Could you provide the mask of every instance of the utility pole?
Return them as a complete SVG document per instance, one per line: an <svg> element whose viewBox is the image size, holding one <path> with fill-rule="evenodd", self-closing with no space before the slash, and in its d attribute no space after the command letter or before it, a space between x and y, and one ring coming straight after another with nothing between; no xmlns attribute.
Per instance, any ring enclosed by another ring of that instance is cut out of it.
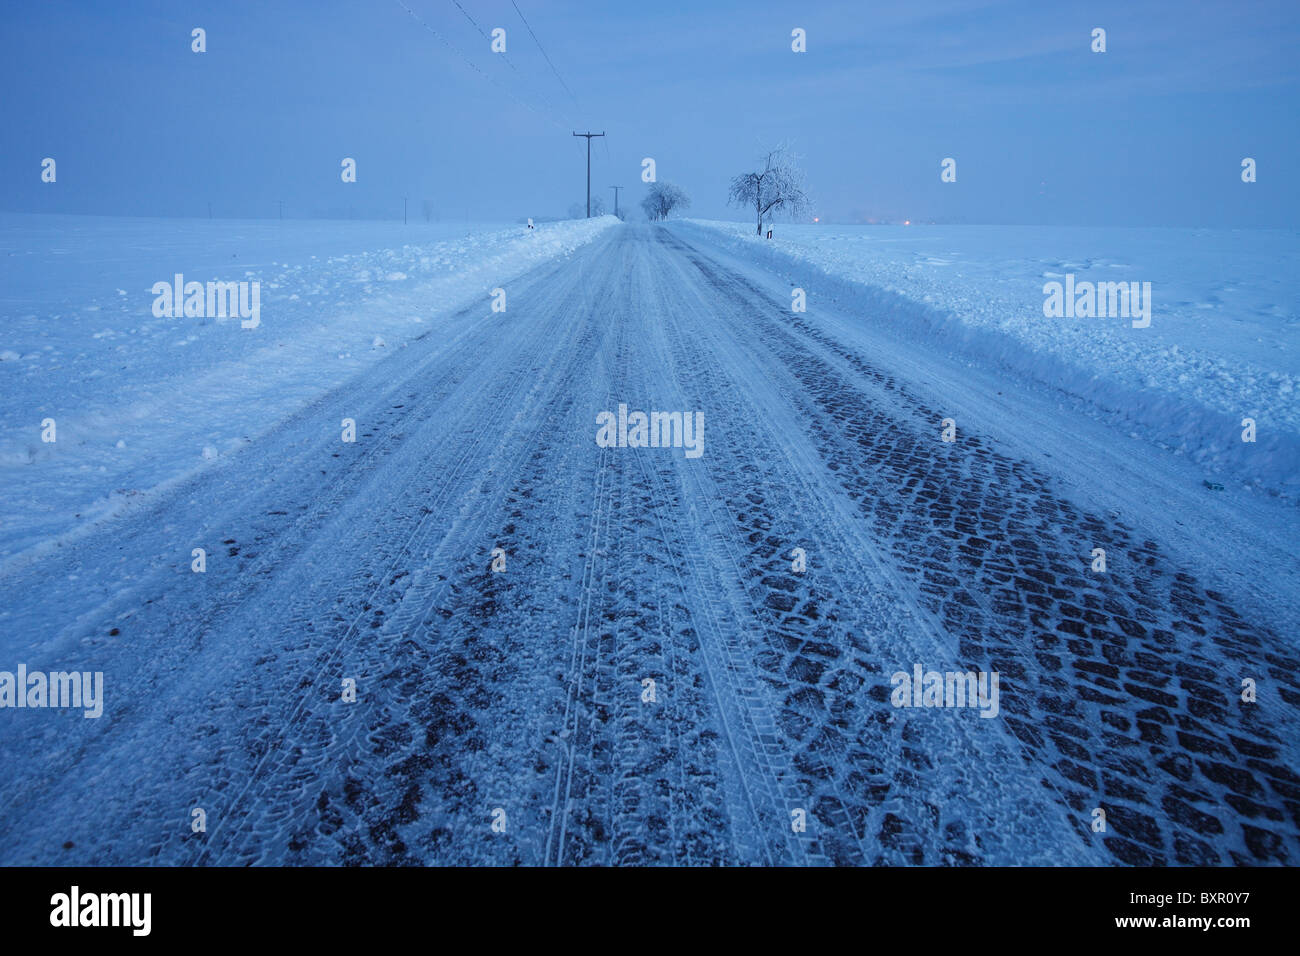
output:
<svg viewBox="0 0 1300 956"><path fill-rule="evenodd" d="M577 137L580 136L586 137L587 141L587 193L586 216L590 219L590 140L594 137L604 137L606 133L595 134L590 132L584 133L573 132L573 136Z"/></svg>
<svg viewBox="0 0 1300 956"><path fill-rule="evenodd" d="M618 216L618 208L619 190L626 187L616 186L612 186L608 187L615 191L615 206L614 213L617 218Z"/></svg>
<svg viewBox="0 0 1300 956"><path fill-rule="evenodd" d="M279 209L279 218L282 222L283 216L283 205L284 205L283 201L277 201Z"/></svg>
<svg viewBox="0 0 1300 956"><path fill-rule="evenodd" d="M403 217L404 227L407 223L407 197L403 196L404 212Z"/></svg>

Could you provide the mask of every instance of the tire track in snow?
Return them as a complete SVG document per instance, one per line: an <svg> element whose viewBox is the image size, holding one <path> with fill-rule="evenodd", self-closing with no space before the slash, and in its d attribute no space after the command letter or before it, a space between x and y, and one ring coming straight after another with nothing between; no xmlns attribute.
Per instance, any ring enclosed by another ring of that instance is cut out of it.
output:
<svg viewBox="0 0 1300 956"><path fill-rule="evenodd" d="M192 789L145 776L100 798L119 824L88 826L75 845L103 845L110 861L131 827L153 825L164 838L147 853L140 847L123 855L131 861L158 854L178 815L207 802L194 797L221 793L277 747L307 689L294 662L312 654L317 632L342 634L366 603L382 576L366 566L385 567L395 541L403 541L422 512L417 497L454 471L443 456L459 454L461 474L474 449L440 448L438 436L464 434L474 440L500 436L479 409L507 414L518 406L509 396L528 385L537 354L559 347L567 318L559 307L514 345L515 373L509 365L494 369L500 380L474 382L475 354L502 335L481 318L458 351L441 352L441 375L431 378L425 370L438 369L439 361L406 349L341 392L327 396L261 443L197 481L190 508L158 506L170 537L189 518L215 529L243 525L266 509L267 484L255 477L264 459L279 463L283 448L305 447L268 490L285 499L282 537L272 538L265 555L242 554L245 566L216 600L200 590L202 576L156 571L158 599L137 612L131 636L144 660L147 685L118 689L116 696L141 708L137 724L130 706L113 713L112 736L93 751L96 764L105 764L104 748L118 754L142 739L167 740L180 731L191 736L185 776L196 781ZM401 413L377 417L393 440L365 443L367 421L358 415L364 437L357 456L340 460L331 456L338 416L362 407L386 408L397 395L405 396ZM271 629L276 641L254 666L251 653L227 683L211 681L220 669L203 667L203 655L216 656L218 646L249 654L245 635ZM519 291L534 287L564 300L578 280L562 265L551 265L524 278ZM172 627L198 613L217 623L196 648L173 638ZM88 771L78 757L66 765L27 776L37 786ZM228 487L249 493L215 518L202 509ZM316 722L313 749L329 743L329 721ZM331 470L325 479L313 479L312 457ZM153 531L127 523L125 534L142 539ZM291 702L288 717L273 718L279 700ZM337 700L337 683L321 689L327 700ZM431 456L414 443L418 438L439 451ZM343 582L342 591L330 593L326 581ZM125 669L107 666L110 681ZM495 406L489 399L492 386L500 389ZM387 509L368 507L377 496ZM186 833L182 842L192 848L197 842ZM116 549L111 537L103 550Z"/></svg>
<svg viewBox="0 0 1300 956"><path fill-rule="evenodd" d="M408 749L418 738L413 727L425 726L427 740L449 726L454 732L442 748L464 743L481 750L474 710L459 710L444 692L440 698L454 713L430 714L418 698L421 689L452 674L450 683L471 684L480 701L491 693L453 647L462 646L478 606L458 603L454 592L459 577L450 569L481 571L482 557L490 546L483 529L502 512L508 482L545 436L558 434L572 396L581 392L575 381L598 328L589 320L575 330L571 321L571 302L582 294L582 273L553 270L514 294L514 327L525 329L544 351L535 352L522 340L514 346L515 367L497 367L477 383L477 394L467 402L470 440L450 467L443 463L425 465L434 493L420 505L421 519L381 580L402 569L411 572L402 591L391 596L370 648L347 642L356 632L357 618L319 660L318 678L347 653L354 659L354 672L385 694L381 711L372 718L364 747L356 735L347 742L349 771L332 794L356 809L365 804L365 839L355 839L345 847L345 862L416 862L399 830L420 819L425 788L453 793L471 778L449 758L436 767L430 754ZM249 802L265 806L283 771L254 773L263 796ZM331 690L315 702L327 712L340 706ZM365 602L357 616L371 613L378 589ZM247 840L254 849L268 840L252 831ZM309 698L290 720L301 724ZM538 354L549 354L554 361L538 365ZM323 797L328 805L329 791L314 799L318 811ZM381 769L374 763L397 757ZM388 502L389 513L404 511ZM307 847L302 836L288 837ZM467 807L461 816L474 817Z"/></svg>
<svg viewBox="0 0 1300 956"><path fill-rule="evenodd" d="M1246 623L1217 592L1205 589L1187 574L1169 566L1155 541L1135 542L1133 530L1083 513L1058 496L1049 478L1023 462L1005 459L968 431L956 448L937 443L940 412L913 396L907 387L819 331L814 320L795 315L746 280L717 266L696 250L696 264L724 297L747 298L754 304L746 332L753 339L755 327L797 385L792 390L832 472L855 500L900 569L915 582L923 604L961 643L962 653L972 664L993 655L1004 676L1006 720L1022 743L1026 764L1041 771L1045 788L1061 794L1082 839L1099 840L1085 824L1094 805L1108 809L1109 833L1100 843L1118 863L1242 863L1284 861L1296 854L1300 793L1280 728L1296 726L1295 658L1267 628ZM1238 674L1259 673L1283 684L1268 711L1232 704ZM1109 575L1089 581L1062 556L1086 557L1091 541L1105 542L1113 559ZM1022 635L1035 635L1032 652Z"/></svg>
<svg viewBox="0 0 1300 956"><path fill-rule="evenodd" d="M977 720L974 729L951 713L914 718L886 706L888 675L898 658L948 661L952 656L911 606L900 605L891 593L901 590L885 564L868 558L875 549L852 512L837 506L823 468L805 453L791 457L791 436L776 432L777 422L790 427L790 415L742 398L767 375L737 358L735 342L754 339L747 320L753 303L729 290L721 296L683 260L674 287L679 315L674 358L678 373L715 424L699 495L726 539L713 553L718 561L740 562L734 575L749 595L752 634L763 638L753 654L775 695L782 733L771 745L792 750L806 800L821 820L824 849L838 862L970 862L1016 848L1024 858L1058 863L1066 850L1044 830L1067 825L1060 813L1044 805L1027 783L1013 744L996 728ZM814 570L798 577L790 573L789 549L796 544L807 545ZM672 234L660 233L659 240L672 246ZM986 773L968 772L978 762Z"/></svg>

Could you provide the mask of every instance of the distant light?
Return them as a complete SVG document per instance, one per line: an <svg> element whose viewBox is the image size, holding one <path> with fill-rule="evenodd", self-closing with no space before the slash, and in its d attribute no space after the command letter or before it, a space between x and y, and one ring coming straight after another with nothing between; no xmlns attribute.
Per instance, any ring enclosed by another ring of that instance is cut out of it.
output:
<svg viewBox="0 0 1300 956"><path fill-rule="evenodd" d="M910 226L910 220L905 220L904 223L905 226Z"/></svg>
<svg viewBox="0 0 1300 956"><path fill-rule="evenodd" d="M813 218L814 223L816 223L820 221L818 216Z"/></svg>

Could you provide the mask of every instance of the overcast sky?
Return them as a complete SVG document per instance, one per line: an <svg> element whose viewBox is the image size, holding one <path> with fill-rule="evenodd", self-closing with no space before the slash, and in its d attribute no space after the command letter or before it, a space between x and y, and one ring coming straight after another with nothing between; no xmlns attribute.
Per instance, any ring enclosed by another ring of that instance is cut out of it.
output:
<svg viewBox="0 0 1300 956"><path fill-rule="evenodd" d="M641 159L654 157L659 179L677 182L693 197L692 216L745 218L725 205L728 178L751 167L763 146L787 139L801 155L817 213L825 221L893 220L1080 224L1297 226L1300 210L1296 163L1300 153L1300 2L1277 2L982 2L975 0L822 3L514 0L536 34L536 42L510 0L448 0L261 0L74 2L4 3L0 23L0 210L203 216L275 217L280 199L287 215L401 215L402 197L432 200L441 218L507 219L560 216L585 194L585 144L572 130L608 132L593 144L592 187L610 201L609 184L623 185L628 206L642 198ZM484 34L506 30L506 54L494 54ZM1257 160L1258 183L1241 183L1242 158ZM357 160L357 183L340 181L342 158ZM192 28L206 29L207 53L191 53ZM57 183L40 182L44 157L57 160ZM940 182L940 162L956 159L957 183ZM807 53L791 52L791 30L806 30ZM1090 51L1096 27L1106 29L1107 53Z"/></svg>

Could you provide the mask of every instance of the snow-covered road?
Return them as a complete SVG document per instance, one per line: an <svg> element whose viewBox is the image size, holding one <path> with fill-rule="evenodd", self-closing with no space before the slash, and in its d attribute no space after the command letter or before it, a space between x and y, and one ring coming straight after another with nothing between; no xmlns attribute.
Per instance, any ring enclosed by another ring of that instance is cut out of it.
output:
<svg viewBox="0 0 1300 956"><path fill-rule="evenodd" d="M1300 657L1295 650L1295 509L1214 495L1181 463L1120 439L1062 397L916 347L814 295L807 313L791 312L791 278L745 262L690 228L623 225L509 283L505 313L477 303L178 486L66 545L8 570L1 666L104 672L104 716L9 709L0 723L0 862L7 864L763 863L1218 864L1300 861ZM703 413L703 451L598 446L597 415L620 408ZM921 670L998 672L997 709L893 706L891 674ZM193 548L207 550L206 572L191 571ZM1106 572L1092 572L1093 548L1106 550ZM339 437L347 418L358 424L355 444ZM1244 679L1256 682L1257 702L1241 701ZM956 442L941 441L944 418L956 422Z"/></svg>

